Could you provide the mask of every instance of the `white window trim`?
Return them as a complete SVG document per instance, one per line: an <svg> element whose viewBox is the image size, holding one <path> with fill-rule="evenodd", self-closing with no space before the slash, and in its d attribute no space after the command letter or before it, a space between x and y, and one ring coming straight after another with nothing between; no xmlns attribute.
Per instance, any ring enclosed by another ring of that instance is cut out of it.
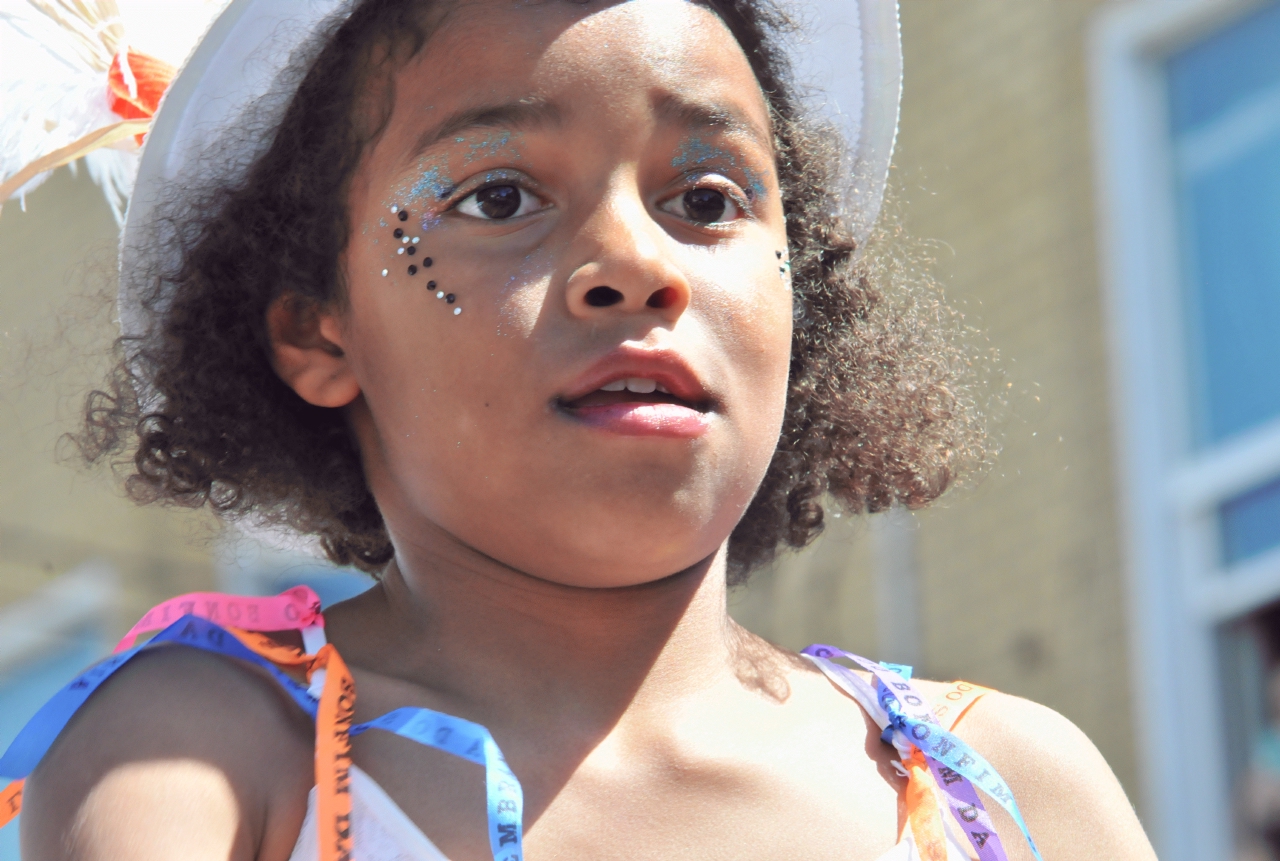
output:
<svg viewBox="0 0 1280 861"><path fill-rule="evenodd" d="M1180 280L1171 147L1161 60L1174 50L1260 6L1259 0L1135 0L1105 7L1094 22L1089 51L1094 128L1100 249L1108 315L1117 460L1128 584L1128 610L1135 723L1142 773L1141 813L1162 861L1228 861L1233 847L1230 803L1214 634L1217 624L1280 597L1280 551L1262 555L1224 573L1218 561L1216 506L1280 470L1280 422L1274 422L1199 454L1190 446Z"/></svg>

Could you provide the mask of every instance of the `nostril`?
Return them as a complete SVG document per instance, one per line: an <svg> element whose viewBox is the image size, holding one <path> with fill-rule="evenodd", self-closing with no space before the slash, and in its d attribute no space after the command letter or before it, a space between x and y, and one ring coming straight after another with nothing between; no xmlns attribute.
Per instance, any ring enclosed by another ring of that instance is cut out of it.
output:
<svg viewBox="0 0 1280 861"><path fill-rule="evenodd" d="M608 307L617 304L623 300L623 294L615 289L605 286L597 286L587 291L584 298L587 304L594 307Z"/></svg>
<svg viewBox="0 0 1280 861"><path fill-rule="evenodd" d="M668 287L664 287L654 292L648 299L646 303L647 307L662 309L670 307L676 302L677 296L677 292L674 288Z"/></svg>

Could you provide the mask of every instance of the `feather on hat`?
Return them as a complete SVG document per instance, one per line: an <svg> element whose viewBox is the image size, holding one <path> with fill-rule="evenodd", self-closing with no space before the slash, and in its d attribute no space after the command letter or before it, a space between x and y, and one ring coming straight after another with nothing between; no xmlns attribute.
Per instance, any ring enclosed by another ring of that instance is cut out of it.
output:
<svg viewBox="0 0 1280 861"><path fill-rule="evenodd" d="M118 223L123 223L126 204L136 177L141 144L162 97L177 71L170 63L132 48L117 0L5 0L0 3L0 44L4 58L0 66L0 204L16 196L25 210L25 197L46 180L54 168L83 159L90 176L102 187ZM208 3L179 3L189 14L206 16L219 8ZM184 56L192 45L173 44L170 38L171 55Z"/></svg>

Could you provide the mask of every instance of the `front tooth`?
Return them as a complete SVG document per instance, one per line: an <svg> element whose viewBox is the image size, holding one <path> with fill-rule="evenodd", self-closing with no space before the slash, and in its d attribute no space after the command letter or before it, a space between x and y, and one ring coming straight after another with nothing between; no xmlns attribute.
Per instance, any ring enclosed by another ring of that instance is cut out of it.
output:
<svg viewBox="0 0 1280 861"><path fill-rule="evenodd" d="M631 392L647 394L655 391L656 387L656 382L650 379L634 378L628 378L626 381L626 389Z"/></svg>
<svg viewBox="0 0 1280 861"><path fill-rule="evenodd" d="M624 391L627 387L627 380L620 379L606 384L601 387L601 391L613 392Z"/></svg>
<svg viewBox="0 0 1280 861"><path fill-rule="evenodd" d="M662 384L658 383L656 386L656 391L663 394L670 394L670 391Z"/></svg>

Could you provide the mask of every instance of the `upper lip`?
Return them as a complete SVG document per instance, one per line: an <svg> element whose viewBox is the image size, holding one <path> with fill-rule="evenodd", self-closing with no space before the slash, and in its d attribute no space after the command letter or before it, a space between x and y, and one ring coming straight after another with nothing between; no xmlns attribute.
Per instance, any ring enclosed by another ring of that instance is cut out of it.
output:
<svg viewBox="0 0 1280 861"><path fill-rule="evenodd" d="M580 375L557 400L562 405L567 405L615 380L629 378L650 379L663 386L676 398L696 406L705 405L711 398L690 364L679 354L669 349L648 349L623 346L613 351Z"/></svg>

